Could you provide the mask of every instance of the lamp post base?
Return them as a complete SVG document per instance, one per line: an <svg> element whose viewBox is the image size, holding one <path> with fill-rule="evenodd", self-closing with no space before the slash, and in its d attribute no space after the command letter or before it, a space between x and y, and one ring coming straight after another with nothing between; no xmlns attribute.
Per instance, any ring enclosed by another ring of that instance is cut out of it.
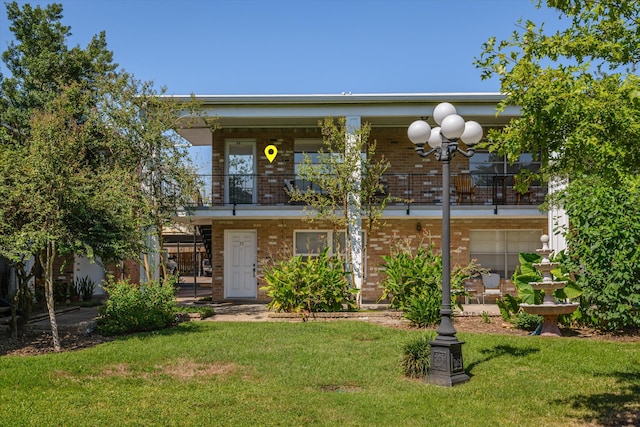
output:
<svg viewBox="0 0 640 427"><path fill-rule="evenodd" d="M428 383L449 387L469 381L470 377L465 373L464 369L462 353L462 346L463 342L454 337L453 340L441 340L437 336L436 339L430 343L431 347L429 376Z"/></svg>

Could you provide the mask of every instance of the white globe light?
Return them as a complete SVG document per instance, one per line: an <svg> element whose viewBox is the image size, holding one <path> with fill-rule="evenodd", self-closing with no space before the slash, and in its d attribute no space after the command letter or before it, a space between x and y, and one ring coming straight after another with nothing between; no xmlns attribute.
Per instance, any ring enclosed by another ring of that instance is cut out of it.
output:
<svg viewBox="0 0 640 427"><path fill-rule="evenodd" d="M450 103L445 102L437 105L434 109L433 113L433 117L435 121L438 125L442 125L443 119L448 116L453 114L457 114L456 108Z"/></svg>
<svg viewBox="0 0 640 427"><path fill-rule="evenodd" d="M465 124L464 119L460 116L456 114L453 114L448 116L443 119L441 124L442 134L447 138L451 139L455 139L459 138L463 133L465 129Z"/></svg>
<svg viewBox="0 0 640 427"><path fill-rule="evenodd" d="M422 120L417 120L412 123L409 127L407 132L408 136L412 143L416 145L421 146L425 144L429 138L431 134L431 129L428 123Z"/></svg>
<svg viewBox="0 0 640 427"><path fill-rule="evenodd" d="M474 121L466 121L464 131L460 138L463 142L469 146L475 145L482 139L483 135L483 131L482 127L478 122Z"/></svg>
<svg viewBox="0 0 640 427"><path fill-rule="evenodd" d="M432 148L438 148L441 146L442 142L442 137L440 132L441 128L440 127L436 127L432 129L430 138L428 140L428 145Z"/></svg>

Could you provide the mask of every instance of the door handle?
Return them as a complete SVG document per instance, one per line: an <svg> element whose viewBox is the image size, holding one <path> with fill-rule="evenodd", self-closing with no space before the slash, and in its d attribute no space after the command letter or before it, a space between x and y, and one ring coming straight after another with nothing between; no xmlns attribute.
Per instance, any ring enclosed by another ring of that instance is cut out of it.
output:
<svg viewBox="0 0 640 427"><path fill-rule="evenodd" d="M253 276L255 279L256 275L256 265L254 262L253 267Z"/></svg>

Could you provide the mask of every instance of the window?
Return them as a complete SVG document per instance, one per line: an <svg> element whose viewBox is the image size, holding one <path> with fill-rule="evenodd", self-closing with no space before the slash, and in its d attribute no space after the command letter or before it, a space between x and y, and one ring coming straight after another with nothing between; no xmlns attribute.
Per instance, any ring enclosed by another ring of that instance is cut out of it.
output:
<svg viewBox="0 0 640 427"><path fill-rule="evenodd" d="M344 255L346 246L346 235L345 231L294 231L295 255L302 255L306 258L312 256L316 256L324 249L328 246L330 254L338 253Z"/></svg>
<svg viewBox="0 0 640 427"><path fill-rule="evenodd" d="M470 233L470 255L472 259L476 259L484 268L490 268L492 272L499 274L501 278L505 278L510 279L519 263L519 253L523 252L530 253L535 253L537 249L541 247L540 238L542 234L542 230L472 230Z"/></svg>
<svg viewBox="0 0 640 427"><path fill-rule="evenodd" d="M298 176L300 166L303 162L305 153L309 157L313 165L319 165L320 163L318 152L323 146L323 141L320 139L296 139L294 142L294 167L296 176Z"/></svg>
<svg viewBox="0 0 640 427"><path fill-rule="evenodd" d="M538 172L540 166L539 162L534 160L533 155L529 153L522 154L516 163L510 164L506 157L496 153L482 152L477 152L469 160L469 167L470 173L474 175L476 184L480 186L489 186L492 184L491 177L497 175L515 175L523 169L527 169L533 172Z"/></svg>
<svg viewBox="0 0 640 427"><path fill-rule="evenodd" d="M294 168L296 176L298 176L300 167L304 160L305 155L310 159L311 163L314 167L320 167L323 156L318 153L320 150L324 151L324 156L327 156L326 149L323 140L319 139L296 139L294 142ZM333 153L334 158L338 158L338 162L342 162L342 156L337 153ZM361 155L363 161L366 160L366 152L362 152Z"/></svg>
<svg viewBox="0 0 640 427"><path fill-rule="evenodd" d="M256 203L255 155L255 141L251 140L226 140L226 177L225 181L226 187L225 197L227 203L236 204L247 204Z"/></svg>
<svg viewBox="0 0 640 427"><path fill-rule="evenodd" d="M346 232L343 230L339 231L321 230L314 230L312 231L294 231L294 237L295 255L302 255L304 259L318 255L322 250L328 246L330 255L336 254L345 255L346 247ZM363 230L362 237L363 248L365 245L365 233ZM364 251L363 253L364 260L366 258Z"/></svg>

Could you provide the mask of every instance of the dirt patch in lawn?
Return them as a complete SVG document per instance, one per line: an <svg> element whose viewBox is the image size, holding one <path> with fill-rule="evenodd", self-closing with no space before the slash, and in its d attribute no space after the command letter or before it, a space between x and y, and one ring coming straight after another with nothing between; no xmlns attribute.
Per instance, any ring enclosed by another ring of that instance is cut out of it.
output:
<svg viewBox="0 0 640 427"><path fill-rule="evenodd" d="M161 373L174 378L188 380L188 379L218 376L229 375L236 371L237 368L235 364L231 363L225 363L221 362L215 363L199 363L186 359L180 359L177 363L167 366L159 366L157 367Z"/></svg>

